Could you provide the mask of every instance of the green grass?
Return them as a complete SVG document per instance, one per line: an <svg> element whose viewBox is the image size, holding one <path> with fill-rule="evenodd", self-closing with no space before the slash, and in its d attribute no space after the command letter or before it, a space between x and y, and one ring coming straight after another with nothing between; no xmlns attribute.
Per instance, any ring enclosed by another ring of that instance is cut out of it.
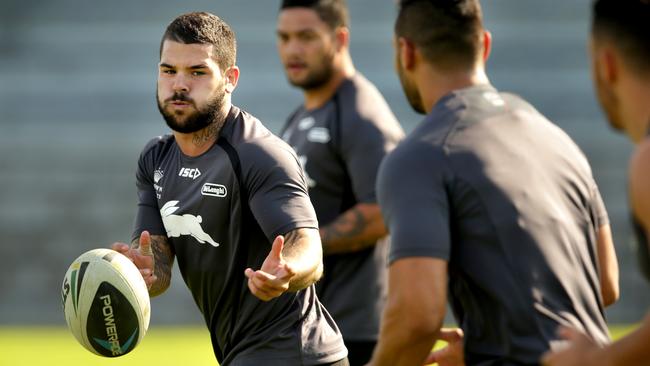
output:
<svg viewBox="0 0 650 366"><path fill-rule="evenodd" d="M146 365L165 366L213 366L217 364L213 356L208 332L202 327L157 327L150 329L140 345L133 352L118 358L105 358L97 356L83 349L77 342L67 328L61 327L0 327L0 366L39 366L43 365L64 366L99 366L103 365L120 366L142 366ZM635 326L615 326L611 328L612 336L616 339L631 331Z"/></svg>

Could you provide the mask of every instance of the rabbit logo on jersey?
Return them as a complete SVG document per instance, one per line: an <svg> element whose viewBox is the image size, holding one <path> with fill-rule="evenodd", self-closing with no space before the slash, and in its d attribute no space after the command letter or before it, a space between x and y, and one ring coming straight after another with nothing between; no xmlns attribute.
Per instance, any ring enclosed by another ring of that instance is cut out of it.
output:
<svg viewBox="0 0 650 366"><path fill-rule="evenodd" d="M218 247L220 245L213 240L211 236L204 231L201 226L202 218L200 215L195 216L190 214L178 215L172 214L179 209L177 200L172 200L164 204L160 211L163 223L167 232L168 237L179 237L182 235L189 235L196 239L199 243L204 244L206 242L214 247Z"/></svg>

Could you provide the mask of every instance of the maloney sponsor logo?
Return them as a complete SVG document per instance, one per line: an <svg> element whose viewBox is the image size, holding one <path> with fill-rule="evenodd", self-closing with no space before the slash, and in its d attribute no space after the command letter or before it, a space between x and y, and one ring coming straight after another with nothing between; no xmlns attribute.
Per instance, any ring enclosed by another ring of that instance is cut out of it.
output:
<svg viewBox="0 0 650 366"><path fill-rule="evenodd" d="M208 196L221 197L225 197L227 194L227 190L225 186L220 184L209 183L205 183L202 187L201 192L202 195Z"/></svg>

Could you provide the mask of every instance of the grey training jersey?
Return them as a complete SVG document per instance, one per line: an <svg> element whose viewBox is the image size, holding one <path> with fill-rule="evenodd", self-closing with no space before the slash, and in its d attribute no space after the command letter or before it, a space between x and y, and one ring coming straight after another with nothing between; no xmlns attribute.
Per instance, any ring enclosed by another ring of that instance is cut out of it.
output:
<svg viewBox="0 0 650 366"><path fill-rule="evenodd" d="M537 364L541 355L555 343L558 325L570 325L583 330L601 344L609 341L601 299L597 253L597 228L608 223L607 214L585 156L567 135L517 96L498 92L490 86L483 85L452 92L441 99L426 118L383 162L378 179L378 196L392 239L389 261L393 262L408 257L433 257L447 260L449 264L449 297L456 319L465 333L466 362L473 365Z"/></svg>
<svg viewBox="0 0 650 366"><path fill-rule="evenodd" d="M204 317L210 332L215 356L222 365L313 365L337 361L345 357L347 353L337 326L318 300L313 286L295 293L287 293L268 302L260 301L249 292L243 272L248 267L259 269L270 250L272 241L276 236L300 227L317 228L316 217L308 197L299 163L290 147L269 132L257 119L233 106L215 144L199 157L188 157L182 153L171 135L154 139L146 146L139 159L137 175L139 206L134 236L147 229L153 234L166 235L176 256L183 277Z"/></svg>
<svg viewBox="0 0 650 366"><path fill-rule="evenodd" d="M325 226L359 202L376 203L375 187L377 170L382 159L403 138L403 131L380 93L369 81L358 73L353 77L343 82L331 100L316 110L305 110L302 106L292 114L283 130L282 136L295 150L305 170L310 196L321 226ZM346 340L365 341L377 339L381 313L385 299L386 281L386 245L384 239L375 246L358 252L324 256L324 277L316 285L318 296L338 324Z"/></svg>

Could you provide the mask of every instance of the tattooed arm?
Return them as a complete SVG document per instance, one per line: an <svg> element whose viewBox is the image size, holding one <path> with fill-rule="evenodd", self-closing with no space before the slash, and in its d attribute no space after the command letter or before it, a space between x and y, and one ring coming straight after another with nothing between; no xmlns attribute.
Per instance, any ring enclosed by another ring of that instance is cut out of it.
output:
<svg viewBox="0 0 650 366"><path fill-rule="evenodd" d="M323 245L324 254L336 254L359 251L374 245L378 239L384 237L387 233L378 204L374 203L360 203L343 213L331 223L325 226L320 229L320 234Z"/></svg>
<svg viewBox="0 0 650 366"><path fill-rule="evenodd" d="M283 236L278 236L274 241L270 252L259 270L246 269L245 274L248 279L248 286L252 294L264 301L268 301L288 291L293 292L306 288L321 278L323 269L322 264L322 249L317 229L301 228L292 231Z"/></svg>
<svg viewBox="0 0 650 366"><path fill-rule="evenodd" d="M160 235L150 235L147 231L143 231L140 237L132 241L131 246L121 243L113 243L112 248L128 257L136 264L146 283L151 297L157 296L163 293L169 287L171 280L171 272L174 260L174 254L166 236Z"/></svg>

